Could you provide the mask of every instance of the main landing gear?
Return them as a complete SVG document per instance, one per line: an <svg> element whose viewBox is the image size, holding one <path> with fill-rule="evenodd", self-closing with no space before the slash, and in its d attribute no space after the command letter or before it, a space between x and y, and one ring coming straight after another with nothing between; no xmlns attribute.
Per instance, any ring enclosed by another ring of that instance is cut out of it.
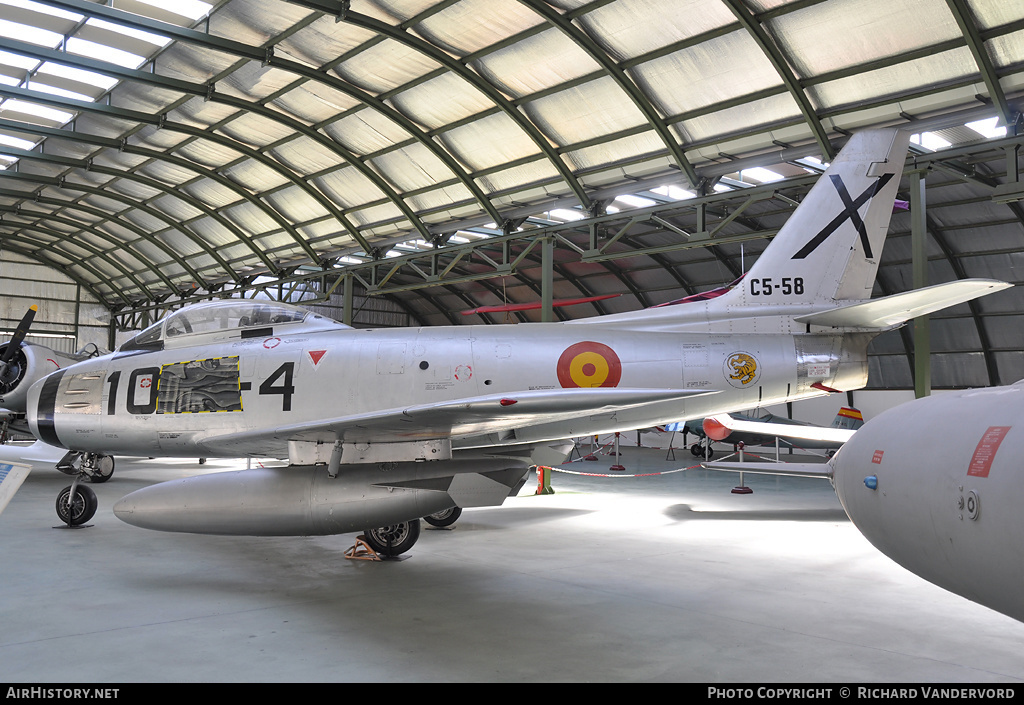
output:
<svg viewBox="0 0 1024 705"><path fill-rule="evenodd" d="M413 520L364 531L363 536L366 544L376 553L385 557L395 557L409 550L415 544L419 537L421 528L419 518Z"/></svg>
<svg viewBox="0 0 1024 705"><path fill-rule="evenodd" d="M702 441L699 441L690 446L690 451L693 456L700 458L710 459L714 456L714 452L711 446L712 442L710 438L706 438Z"/></svg>
<svg viewBox="0 0 1024 705"><path fill-rule="evenodd" d="M420 518L374 529L365 530L348 556L358 558L369 559L374 557L366 555L364 549L368 548L381 557L390 558L398 556L412 548L419 538L421 531ZM462 509L458 507L454 507L423 517L423 521L435 527L442 528L450 526L456 522L461 515Z"/></svg>
<svg viewBox="0 0 1024 705"><path fill-rule="evenodd" d="M458 507L454 507L423 517L423 520L430 525L439 528L449 527L455 523L461 515L462 509Z"/></svg>
<svg viewBox="0 0 1024 705"><path fill-rule="evenodd" d="M99 503L95 493L91 488L82 484L83 479L92 483L103 483L110 479L114 470L114 460L113 456L91 453L68 452L57 466L58 470L74 477L73 483L60 492L55 503L56 512L62 523L69 527L82 526L94 517Z"/></svg>

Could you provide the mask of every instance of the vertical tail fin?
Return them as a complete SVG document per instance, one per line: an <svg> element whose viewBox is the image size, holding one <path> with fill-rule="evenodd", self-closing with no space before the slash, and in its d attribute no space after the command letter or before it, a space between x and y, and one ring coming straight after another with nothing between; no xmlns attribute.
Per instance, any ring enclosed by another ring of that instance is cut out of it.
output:
<svg viewBox="0 0 1024 705"><path fill-rule="evenodd" d="M908 148L909 133L888 129L860 132L853 136L745 276L742 285L732 292L744 304L794 304L833 303L845 300L866 300L870 298Z"/></svg>
<svg viewBox="0 0 1024 705"><path fill-rule="evenodd" d="M864 422L862 413L857 409L849 407L842 407L830 426L833 428L855 430L863 426Z"/></svg>

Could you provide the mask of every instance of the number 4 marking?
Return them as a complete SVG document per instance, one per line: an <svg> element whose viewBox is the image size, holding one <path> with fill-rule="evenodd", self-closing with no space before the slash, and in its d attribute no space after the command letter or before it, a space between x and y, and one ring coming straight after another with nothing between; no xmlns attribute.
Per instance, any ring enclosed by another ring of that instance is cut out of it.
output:
<svg viewBox="0 0 1024 705"><path fill-rule="evenodd" d="M260 395L279 394L283 396L282 407L283 411L291 411L291 400L295 390L293 383L294 362L285 362L261 384L258 391ZM280 385L275 386L275 382L283 376L284 379Z"/></svg>

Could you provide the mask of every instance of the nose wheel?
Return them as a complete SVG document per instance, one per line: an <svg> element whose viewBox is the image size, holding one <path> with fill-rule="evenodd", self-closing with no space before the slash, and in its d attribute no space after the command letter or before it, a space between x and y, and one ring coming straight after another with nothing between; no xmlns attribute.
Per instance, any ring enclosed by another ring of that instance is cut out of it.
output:
<svg viewBox="0 0 1024 705"><path fill-rule="evenodd" d="M74 477L73 483L60 492L55 503L56 512L62 523L70 528L82 526L92 519L98 507L97 496L91 488L83 484L83 480L92 483L103 483L110 479L114 470L114 456L91 453L68 452L56 466L59 471Z"/></svg>
<svg viewBox="0 0 1024 705"><path fill-rule="evenodd" d="M56 500L55 506L56 512L62 523L69 527L81 526L93 518L98 506L98 501L95 493L90 487L80 484L76 478L75 482L61 491Z"/></svg>

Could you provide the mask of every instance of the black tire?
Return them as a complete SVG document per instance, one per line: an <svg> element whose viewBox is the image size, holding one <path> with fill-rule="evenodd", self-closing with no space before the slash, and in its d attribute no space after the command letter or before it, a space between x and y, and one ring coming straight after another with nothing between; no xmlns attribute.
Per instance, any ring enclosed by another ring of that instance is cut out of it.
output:
<svg viewBox="0 0 1024 705"><path fill-rule="evenodd" d="M71 493L72 486L65 487L59 494L55 504L56 512L62 523L72 526L80 526L93 518L98 506L98 502L95 492L87 486L79 484L74 499L69 509L68 499Z"/></svg>
<svg viewBox="0 0 1024 705"><path fill-rule="evenodd" d="M95 473L87 477L89 483L98 484L103 483L109 480L113 475L115 464L113 456L101 456L97 461Z"/></svg>
<svg viewBox="0 0 1024 705"><path fill-rule="evenodd" d="M461 515L462 511L460 507L455 507L429 515L423 518L429 525L440 528L447 527L455 523Z"/></svg>
<svg viewBox="0 0 1024 705"><path fill-rule="evenodd" d="M365 542L377 553L383 556L394 557L407 551L415 544L419 537L421 528L419 519L414 519L410 521L364 531Z"/></svg>
<svg viewBox="0 0 1024 705"><path fill-rule="evenodd" d="M696 457L701 457L703 454L703 450L701 445L699 442L693 444L690 448L691 454Z"/></svg>

